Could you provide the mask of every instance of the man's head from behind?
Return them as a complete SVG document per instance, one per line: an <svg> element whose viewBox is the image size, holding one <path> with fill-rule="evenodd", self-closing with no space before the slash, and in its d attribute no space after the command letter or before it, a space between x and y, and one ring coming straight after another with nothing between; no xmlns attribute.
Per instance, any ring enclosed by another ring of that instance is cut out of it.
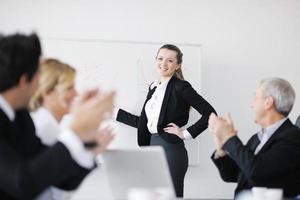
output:
<svg viewBox="0 0 300 200"><path fill-rule="evenodd" d="M291 110L294 104L295 98L295 92L289 82L283 79L279 78L268 78L262 80L259 84L256 90L255 96L252 102L251 106L254 110L255 114L255 122L259 124L263 127L270 125L270 122L280 118L287 117Z"/></svg>
<svg viewBox="0 0 300 200"><path fill-rule="evenodd" d="M41 54L41 48L39 39L36 34L27 35L17 34L13 34L15 35L0 36L0 93L5 93L13 89L18 90L18 94L20 94L20 102L24 102L19 106L25 106L28 102L30 95L34 92L36 85L38 67L39 63L39 59Z"/></svg>

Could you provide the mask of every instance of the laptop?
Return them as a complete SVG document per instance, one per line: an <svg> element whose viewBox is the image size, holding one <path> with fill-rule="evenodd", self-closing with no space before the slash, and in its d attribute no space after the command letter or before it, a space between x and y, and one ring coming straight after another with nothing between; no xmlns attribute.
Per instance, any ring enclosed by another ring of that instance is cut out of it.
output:
<svg viewBox="0 0 300 200"><path fill-rule="evenodd" d="M162 147L156 146L154 147L146 147L138 149L114 150L108 150L103 154L102 159L105 173L107 177L111 192L114 199L127 199L128 192L132 189L139 188L147 189L151 190L162 189L167 190L171 196L175 197L175 192L168 167L166 158Z"/></svg>

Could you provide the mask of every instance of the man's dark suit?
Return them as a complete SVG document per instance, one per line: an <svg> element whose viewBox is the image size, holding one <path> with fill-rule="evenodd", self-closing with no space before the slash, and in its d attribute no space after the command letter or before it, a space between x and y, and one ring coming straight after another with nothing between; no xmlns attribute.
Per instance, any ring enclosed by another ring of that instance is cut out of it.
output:
<svg viewBox="0 0 300 200"><path fill-rule="evenodd" d="M187 129L193 138L195 138L207 128L209 115L213 112L215 112L214 108L201 96L193 89L189 82L181 80L173 76L170 80L167 86L163 100L158 122L157 126L158 134L169 143L182 143L182 139L173 134L165 133L163 129L170 123L174 123L178 126L181 127L187 124L189 117L189 111L191 106L197 110L202 116L196 123L189 127ZM150 144L151 133L149 131L147 125L148 120L146 114L145 110L145 106L148 101L152 96L156 88L149 87L149 90L140 116L136 116L121 109L120 109L118 113L117 120L126 124L138 128L138 144L141 146L146 146Z"/></svg>
<svg viewBox="0 0 300 200"><path fill-rule="evenodd" d="M285 197L294 197L300 193L300 130L287 119L275 132L258 153L256 156L254 152L258 144L259 144L257 134L251 137L246 146L244 146L237 136L232 137L223 145L223 149L228 152L228 156L223 157L216 159L212 156L213 161L218 168L223 180L227 182L237 182L238 184L235 193L236 194L242 190L251 188L255 186L259 187L278 188L283 188Z"/></svg>
<svg viewBox="0 0 300 200"><path fill-rule="evenodd" d="M4 112L0 108L0 199L32 199L35 197L45 189L52 185L67 190L75 189L80 183L89 171L79 166L72 158L68 150L62 143L58 142L54 146L49 148L42 145L40 140L35 136L35 129L31 118L27 110L20 110L16 112L16 117L13 123L10 121Z"/></svg>

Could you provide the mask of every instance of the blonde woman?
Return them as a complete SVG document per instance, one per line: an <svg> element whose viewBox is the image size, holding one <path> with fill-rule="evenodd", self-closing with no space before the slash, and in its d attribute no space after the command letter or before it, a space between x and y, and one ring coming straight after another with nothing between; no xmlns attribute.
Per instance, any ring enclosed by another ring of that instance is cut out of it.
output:
<svg viewBox="0 0 300 200"><path fill-rule="evenodd" d="M40 71L39 85L30 102L30 108L33 112L31 113L36 129L36 134L46 146L52 146L57 140L57 138L60 133L60 123L64 115L70 112L72 102L77 93L74 86L75 76L76 74L75 69L70 66L55 59L46 59L41 62ZM70 198L70 193L56 188L52 187L41 194L38 198L39 200L46 199L56 199L65 200Z"/></svg>

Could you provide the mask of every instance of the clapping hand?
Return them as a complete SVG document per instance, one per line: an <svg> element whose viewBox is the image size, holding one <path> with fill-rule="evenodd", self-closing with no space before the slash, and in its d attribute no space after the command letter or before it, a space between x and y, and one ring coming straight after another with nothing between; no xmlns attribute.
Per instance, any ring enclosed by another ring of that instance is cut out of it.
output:
<svg viewBox="0 0 300 200"><path fill-rule="evenodd" d="M216 116L214 113L212 113L209 118L209 122L208 120L209 125L208 127L209 131L213 133L214 137L214 141L217 148L217 149L221 149L221 148L226 141L237 134L237 132L234 127L232 119L229 113L228 112L225 118Z"/></svg>
<svg viewBox="0 0 300 200"><path fill-rule="evenodd" d="M114 138L114 134L112 132L112 128L109 126L103 129L97 130L94 134L94 140L96 144L96 145L92 150L93 153L97 155L103 153L103 152L111 142L113 139Z"/></svg>
<svg viewBox="0 0 300 200"><path fill-rule="evenodd" d="M74 103L72 111L74 117L71 123L70 127L78 136L83 142L94 142L95 138L95 134L100 131L97 130L104 118L111 114L113 107L115 93L114 91L106 93L102 93L96 89L92 89L85 92L79 97L78 101ZM105 132L111 132L106 130Z"/></svg>

